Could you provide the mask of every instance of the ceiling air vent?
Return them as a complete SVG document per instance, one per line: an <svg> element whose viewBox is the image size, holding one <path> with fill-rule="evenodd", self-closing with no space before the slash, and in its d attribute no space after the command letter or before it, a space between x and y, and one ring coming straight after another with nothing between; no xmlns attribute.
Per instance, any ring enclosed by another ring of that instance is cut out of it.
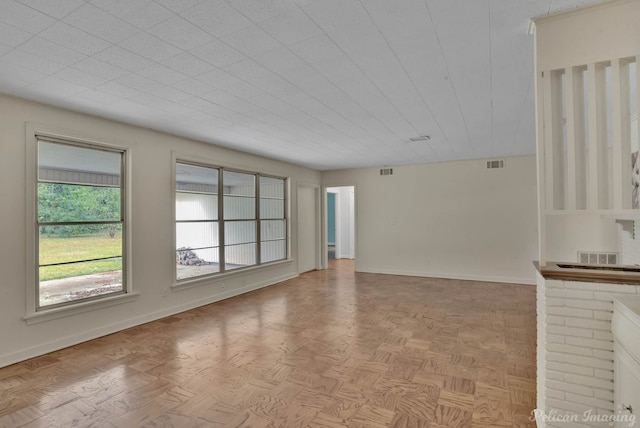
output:
<svg viewBox="0 0 640 428"><path fill-rule="evenodd" d="M383 168L381 169L380 170L380 175L382 176L386 176L393 175L393 168Z"/></svg>
<svg viewBox="0 0 640 428"><path fill-rule="evenodd" d="M487 168L488 169L493 169L504 168L504 160L491 160L486 162Z"/></svg>

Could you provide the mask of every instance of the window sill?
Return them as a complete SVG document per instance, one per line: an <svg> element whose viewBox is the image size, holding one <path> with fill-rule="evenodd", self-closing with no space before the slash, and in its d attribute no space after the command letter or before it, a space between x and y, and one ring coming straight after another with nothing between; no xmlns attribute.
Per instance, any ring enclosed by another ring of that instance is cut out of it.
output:
<svg viewBox="0 0 640 428"><path fill-rule="evenodd" d="M295 260L290 258L282 260L268 263L260 265L237 269L222 273L218 273L172 283L172 290L177 291L212 283L240 276L262 270L290 263L291 263Z"/></svg>
<svg viewBox="0 0 640 428"><path fill-rule="evenodd" d="M85 302L81 302L73 305L49 309L43 309L42 311L29 313L22 318L30 325L53 320L86 312L117 305L135 300L141 293L127 293L123 294Z"/></svg>

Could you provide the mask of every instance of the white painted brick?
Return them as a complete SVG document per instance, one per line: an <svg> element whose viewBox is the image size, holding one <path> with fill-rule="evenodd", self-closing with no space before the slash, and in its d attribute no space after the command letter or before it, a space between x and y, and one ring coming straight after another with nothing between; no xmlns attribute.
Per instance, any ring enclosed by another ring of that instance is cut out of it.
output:
<svg viewBox="0 0 640 428"><path fill-rule="evenodd" d="M614 401L614 393L613 389L609 390L601 389L594 389L594 396L597 398L609 401Z"/></svg>
<svg viewBox="0 0 640 428"><path fill-rule="evenodd" d="M566 306L566 300L562 298L548 298L547 300L546 298L546 303L547 307L562 307Z"/></svg>
<svg viewBox="0 0 640 428"><path fill-rule="evenodd" d="M547 371L557 371L564 374L567 373L571 373L588 376L594 376L594 368L582 366L566 363L549 361L546 363Z"/></svg>
<svg viewBox="0 0 640 428"><path fill-rule="evenodd" d="M563 391L559 391L550 389L548 389L546 393L546 396L549 398L560 400L565 400L565 394Z"/></svg>
<svg viewBox="0 0 640 428"><path fill-rule="evenodd" d="M594 337L594 333L592 330L584 328L577 328L561 326L550 325L546 327L548 333L553 334L586 338L590 338Z"/></svg>
<svg viewBox="0 0 640 428"><path fill-rule="evenodd" d="M589 300L568 300L562 299L565 303L567 307L574 307L588 309L598 310L613 311L613 302L605 302Z"/></svg>
<svg viewBox="0 0 640 428"><path fill-rule="evenodd" d="M614 375L612 370L606 370L596 369L595 372L595 377L597 378L609 380L613 381Z"/></svg>
<svg viewBox="0 0 640 428"><path fill-rule="evenodd" d="M584 405L596 407L608 411L613 411L613 401L605 400L587 396L570 393L566 393L566 401L572 402Z"/></svg>
<svg viewBox="0 0 640 428"><path fill-rule="evenodd" d="M612 368L612 361L602 360L597 358L581 356L566 356L565 361L578 365L589 367L595 369L603 369L607 370Z"/></svg>
<svg viewBox="0 0 640 428"><path fill-rule="evenodd" d="M580 282L572 281L568 281L566 282L565 283L565 288L568 289L573 289L592 290L597 289L599 284L594 283Z"/></svg>
<svg viewBox="0 0 640 428"><path fill-rule="evenodd" d="M606 321L589 320L580 318L567 318L566 323L567 327L571 327L586 328L594 330L611 331L611 322Z"/></svg>
<svg viewBox="0 0 640 428"><path fill-rule="evenodd" d="M591 376L584 376L572 374L566 374L564 380L567 382L591 387L595 390L598 389L610 391L613 391L613 383L611 380L599 379L595 377Z"/></svg>
<svg viewBox="0 0 640 428"><path fill-rule="evenodd" d="M564 288L565 281L555 280L546 280L544 285L546 289L547 288Z"/></svg>
<svg viewBox="0 0 640 428"><path fill-rule="evenodd" d="M546 321L548 325L557 325L564 326L566 322L566 320L564 317L558 316L547 315L546 317Z"/></svg>
<svg viewBox="0 0 640 428"><path fill-rule="evenodd" d="M597 283L595 289L599 291L604 291L612 294L617 293L637 293L635 285L623 284L613 284Z"/></svg>
<svg viewBox="0 0 640 428"><path fill-rule="evenodd" d="M553 297L571 299L585 299L589 300L594 298L594 291L577 290L555 289L549 289L545 291L547 297Z"/></svg>
<svg viewBox="0 0 640 428"><path fill-rule="evenodd" d="M548 371L547 374L547 378L559 381L564 381L565 377L565 374L560 372L550 371Z"/></svg>
<svg viewBox="0 0 640 428"><path fill-rule="evenodd" d="M565 392L566 393L572 393L590 397L593 397L594 393L593 388L586 386L548 379L547 382L547 388Z"/></svg>
<svg viewBox="0 0 640 428"><path fill-rule="evenodd" d="M562 363L566 362L567 358L566 354L561 353L548 351L546 360L549 362L557 362Z"/></svg>
<svg viewBox="0 0 640 428"><path fill-rule="evenodd" d="M560 411L575 413L580 415L593 408L586 405L574 402L570 402L565 400L561 401L553 399L547 399L545 402L545 410L549 413L553 409Z"/></svg>
<svg viewBox="0 0 640 428"><path fill-rule="evenodd" d="M602 340L588 339L572 337L566 337L564 340L566 344L577 346L582 346L591 348L595 349L608 350L613 350L613 342L609 341Z"/></svg>
<svg viewBox="0 0 640 428"><path fill-rule="evenodd" d="M606 302L613 302L613 298L611 293L596 291L594 293L594 300ZM620 296L627 295L627 294L616 293L615 295ZM628 293L628 295L634 295L634 293Z"/></svg>
<svg viewBox="0 0 640 428"><path fill-rule="evenodd" d="M613 334L609 331L594 331L592 336L596 339L600 340L613 341Z"/></svg>
<svg viewBox="0 0 640 428"><path fill-rule="evenodd" d="M558 344L548 343L546 347L548 351L556 352L566 354L589 356L589 357L593 356L593 350L589 348L574 346L563 344Z"/></svg>
<svg viewBox="0 0 640 428"><path fill-rule="evenodd" d="M554 307L547 308L547 315L553 315L566 317L589 318L593 318L593 311L586 309L570 308L562 307L564 308Z"/></svg>
<svg viewBox="0 0 640 428"><path fill-rule="evenodd" d="M595 349L594 351L593 349L593 356L600 359L613 361L614 357L614 355L613 351L603 350L599 350Z"/></svg>
<svg viewBox="0 0 640 428"><path fill-rule="evenodd" d="M567 337L562 335L548 334L547 333L546 338L547 343L566 343L566 341ZM574 343L573 345L575 345L582 346L582 345ZM584 340L589 340L587 339L581 339ZM607 348L602 348L605 349L609 349Z"/></svg>
<svg viewBox="0 0 640 428"><path fill-rule="evenodd" d="M606 302L609 303L613 303L613 300L610 293L596 291L596 292L593 293L594 295L593 299L596 301Z"/></svg>
<svg viewBox="0 0 640 428"><path fill-rule="evenodd" d="M599 320L605 320L610 322L612 318L613 312L609 311L599 311L595 310L597 311L593 311L593 315L594 319Z"/></svg>

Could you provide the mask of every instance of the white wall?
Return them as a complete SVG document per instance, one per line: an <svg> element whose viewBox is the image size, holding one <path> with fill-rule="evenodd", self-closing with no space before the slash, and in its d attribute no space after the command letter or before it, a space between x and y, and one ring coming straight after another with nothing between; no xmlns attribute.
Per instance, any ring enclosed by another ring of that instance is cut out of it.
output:
<svg viewBox="0 0 640 428"><path fill-rule="evenodd" d="M566 262L578 262L577 251L600 252L619 252L618 233L618 227L613 218L607 218L599 215L575 214L573 215L547 215L545 220L546 250L546 257L547 261Z"/></svg>
<svg viewBox="0 0 640 428"><path fill-rule="evenodd" d="M188 140L150 130L122 124L0 95L0 220L0 367L11 363L115 331L296 276L297 270L295 260L230 274L222 278L179 290L171 289L175 256L173 242L172 151L219 165L280 176L289 176L291 180L291 232L292 258L297 254L297 196L295 190L299 181L320 184L320 172L285 163ZM141 294L133 301L57 319L28 325L23 319L26 308L26 287L33 287L26 280L26 253L31 244L26 239L25 125L27 121L61 128L84 135L91 135L95 140L113 143L130 149L132 166L132 262L133 289Z"/></svg>
<svg viewBox="0 0 640 428"><path fill-rule="evenodd" d="M505 169L486 170L486 161L481 160L402 166L393 166L393 176L379 176L379 168L366 168L323 172L322 179L325 186L355 185L356 221L356 271L526 283L535 284L535 271L531 263L537 256L536 167L535 156L507 158Z"/></svg>

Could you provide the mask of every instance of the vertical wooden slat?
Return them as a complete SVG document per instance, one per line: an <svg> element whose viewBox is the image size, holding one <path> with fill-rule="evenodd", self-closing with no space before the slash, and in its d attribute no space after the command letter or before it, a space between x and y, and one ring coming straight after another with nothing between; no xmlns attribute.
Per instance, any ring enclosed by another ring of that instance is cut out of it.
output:
<svg viewBox="0 0 640 428"><path fill-rule="evenodd" d="M564 209L564 185L565 181L562 122L562 71L547 71L543 80L544 92L544 115L545 149L546 180L546 195L547 209L556 210Z"/></svg>
<svg viewBox="0 0 640 428"><path fill-rule="evenodd" d="M573 123L573 129L575 141L575 165L576 197L576 209L586 209L586 189L587 185L586 166L586 138L585 129L586 125L585 118L585 104L584 73L585 67L573 67L573 104L574 108Z"/></svg>
<svg viewBox="0 0 640 428"><path fill-rule="evenodd" d="M543 119L544 115L543 92L543 74L536 71L534 80L535 102L536 149L537 185L538 190L537 194L538 222L538 254L540 266L546 266L546 208L545 204L546 184L544 150L544 140Z"/></svg>
<svg viewBox="0 0 640 428"><path fill-rule="evenodd" d="M635 127L634 132L637 145L640 145L640 55L635 57L635 74L636 82L635 86L636 92L635 94L636 100ZM636 150L639 149L634 145L633 149ZM637 209L639 207L632 206L633 209Z"/></svg>
<svg viewBox="0 0 640 428"><path fill-rule="evenodd" d="M612 164L613 170L613 209L629 209L631 205L631 157L630 134L630 98L629 75L629 62L623 59L613 59L611 76L612 82L612 116L613 160Z"/></svg>
<svg viewBox="0 0 640 428"><path fill-rule="evenodd" d="M589 78L588 95L589 152L589 169L587 195L587 208L591 210L606 209L608 205L608 177L607 173L608 155L607 151L606 104L605 69L602 64L590 63L588 67Z"/></svg>
<svg viewBox="0 0 640 428"><path fill-rule="evenodd" d="M566 122L567 164L567 187L566 204L565 209L574 211L577 207L577 165L578 161L577 154L576 122L575 94L574 69L570 67L565 69L565 81L564 90Z"/></svg>

